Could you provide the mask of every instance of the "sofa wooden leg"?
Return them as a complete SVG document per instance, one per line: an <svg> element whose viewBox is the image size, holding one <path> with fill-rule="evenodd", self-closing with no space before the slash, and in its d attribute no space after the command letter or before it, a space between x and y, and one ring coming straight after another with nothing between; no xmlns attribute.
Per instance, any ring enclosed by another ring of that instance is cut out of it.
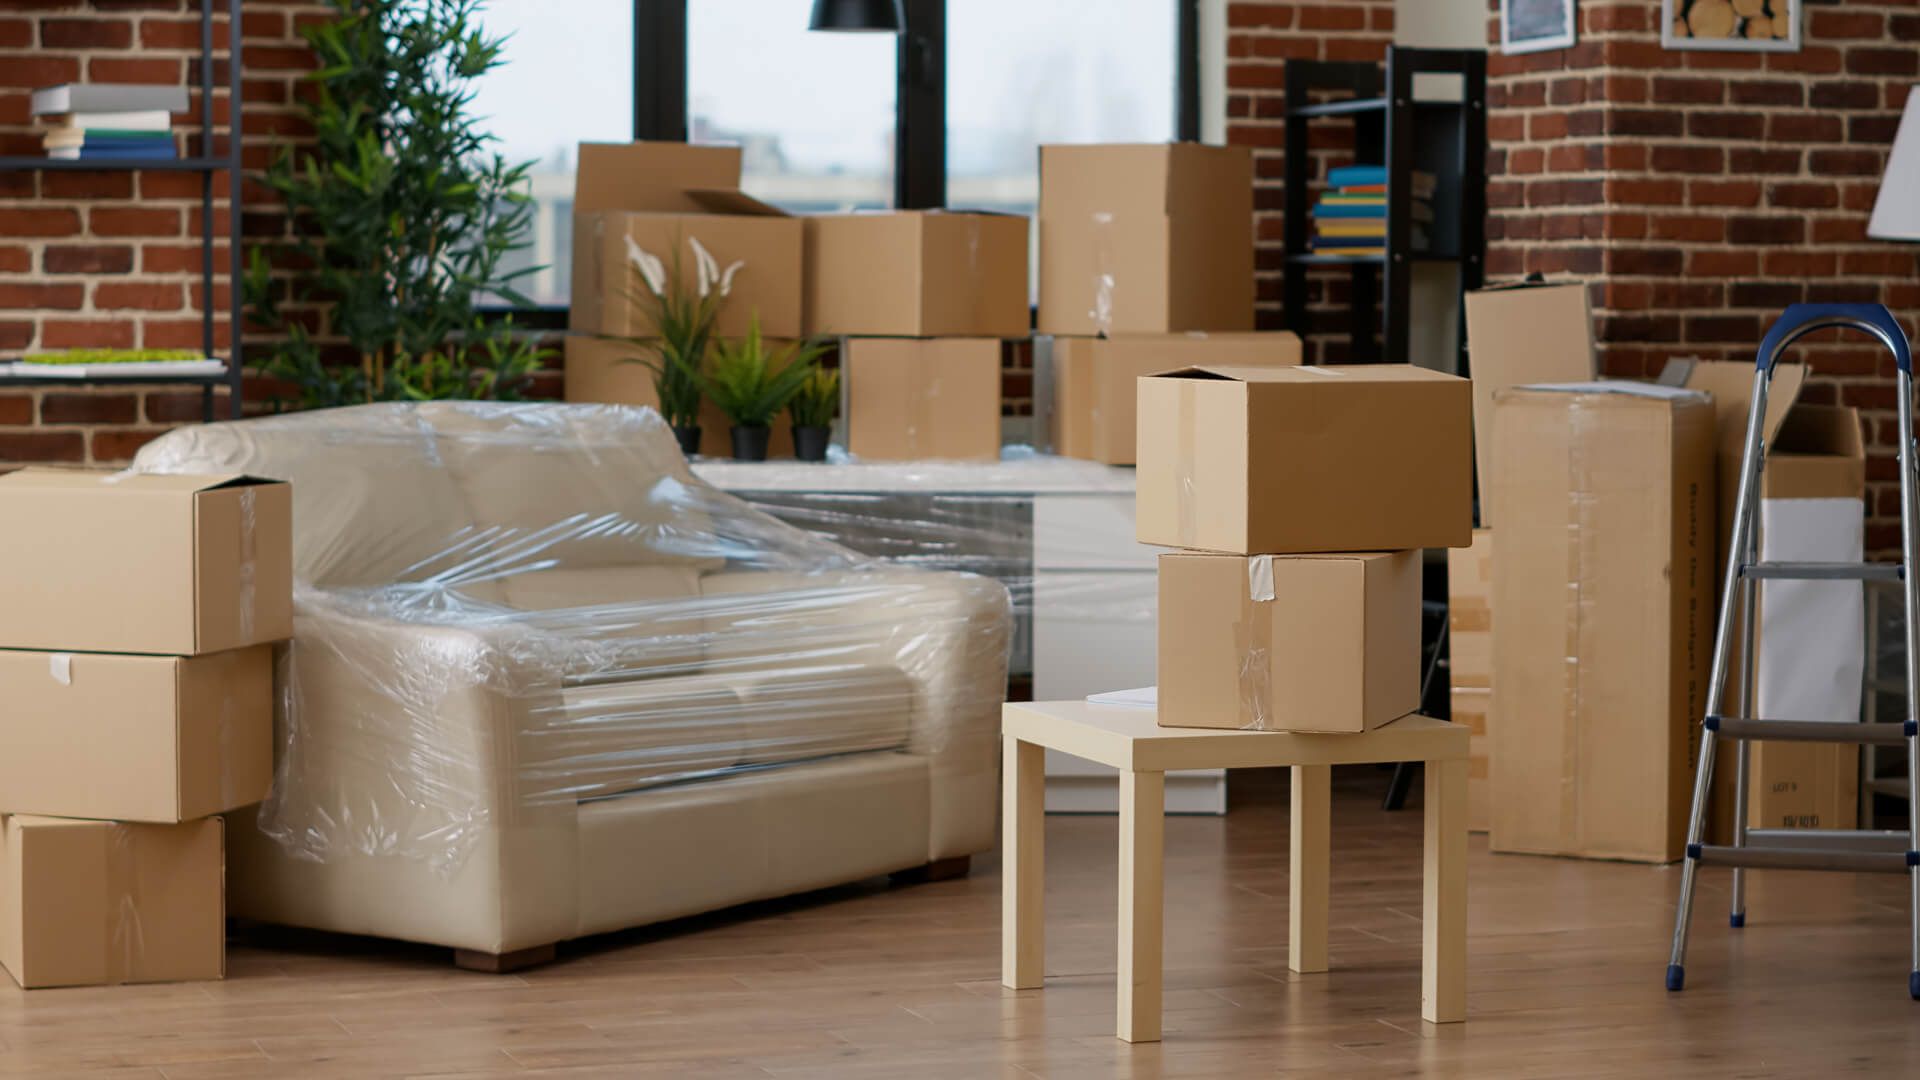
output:
<svg viewBox="0 0 1920 1080"><path fill-rule="evenodd" d="M557 949L553 943L504 953L490 953L478 950L454 949L454 962L457 967L467 970L497 974L509 973L549 963L555 959Z"/></svg>
<svg viewBox="0 0 1920 1080"><path fill-rule="evenodd" d="M966 876L970 872L971 856L956 856L936 860L920 866L894 872L889 877L894 884L916 884L951 880Z"/></svg>

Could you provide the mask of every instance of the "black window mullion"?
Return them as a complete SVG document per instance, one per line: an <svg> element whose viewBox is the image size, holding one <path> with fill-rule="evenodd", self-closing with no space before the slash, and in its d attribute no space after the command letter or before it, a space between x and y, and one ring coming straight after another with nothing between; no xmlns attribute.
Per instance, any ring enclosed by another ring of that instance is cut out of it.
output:
<svg viewBox="0 0 1920 1080"><path fill-rule="evenodd" d="M1201 140L1199 38L1199 9L1201 0L1175 0L1177 10L1176 15L1175 99L1176 137L1179 141L1196 142Z"/></svg>
<svg viewBox="0 0 1920 1080"><path fill-rule="evenodd" d="M634 0L633 136L639 140L685 141L689 138L688 121L687 0Z"/></svg>
<svg viewBox="0 0 1920 1080"><path fill-rule="evenodd" d="M947 115L946 108L946 0L904 0L905 25L898 44L894 207L902 209L939 208L946 204Z"/></svg>

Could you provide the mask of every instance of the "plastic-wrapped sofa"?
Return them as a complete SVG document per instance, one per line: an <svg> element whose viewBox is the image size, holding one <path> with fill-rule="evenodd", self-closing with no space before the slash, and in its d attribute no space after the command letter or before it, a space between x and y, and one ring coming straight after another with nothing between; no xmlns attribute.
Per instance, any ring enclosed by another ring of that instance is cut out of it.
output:
<svg viewBox="0 0 1920 1080"><path fill-rule="evenodd" d="M999 701L1003 698L1010 622L1006 590L989 579L879 564L768 517L694 479L657 413L606 405L375 404L178 429L142 449L136 471L248 473L291 481L295 500L296 620L280 669L275 787L257 814L234 814L229 829L230 913L267 922L448 945L467 966L498 967L544 959L560 941L928 865L950 872L994 842Z"/></svg>

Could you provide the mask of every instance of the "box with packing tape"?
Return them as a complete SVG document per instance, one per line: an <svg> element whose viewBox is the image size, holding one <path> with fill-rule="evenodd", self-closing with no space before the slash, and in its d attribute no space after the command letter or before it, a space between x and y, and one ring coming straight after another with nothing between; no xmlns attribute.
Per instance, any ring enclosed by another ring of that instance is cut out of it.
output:
<svg viewBox="0 0 1920 1080"><path fill-rule="evenodd" d="M1137 539L1143 543L1242 554L1375 551L1466 546L1472 539L1469 381L1409 365L1245 367L1212 365L1174 370L1138 380Z"/></svg>
<svg viewBox="0 0 1920 1080"><path fill-rule="evenodd" d="M1001 364L1002 344L998 339L968 338L915 339L863 338L847 340L841 362L847 392L846 423L848 451L867 460L998 460L1000 455Z"/></svg>
<svg viewBox="0 0 1920 1080"><path fill-rule="evenodd" d="M194 655L285 639L292 633L291 501L288 484L244 476L185 476L31 468L0 476L0 602L0 648Z"/></svg>
<svg viewBox="0 0 1920 1080"><path fill-rule="evenodd" d="M1492 471L1494 398L1498 392L1521 384L1590 381L1596 377L1588 287L1585 283L1553 283L1526 281L1467 292L1464 302L1471 367L1476 478L1480 495L1480 525L1493 526L1490 490Z"/></svg>
<svg viewBox="0 0 1920 1080"><path fill-rule="evenodd" d="M1052 337L1051 341L1053 399L1051 413L1053 451L1059 454L1118 466L1136 463L1136 382L1140 377L1178 367L1200 365L1298 365L1303 352L1298 336L1288 331L1250 333L1193 331L1175 334L1122 333L1106 338Z"/></svg>
<svg viewBox="0 0 1920 1080"><path fill-rule="evenodd" d="M808 334L920 337L1026 337L1030 329L1027 217L979 212L920 210L805 216L804 323Z"/></svg>

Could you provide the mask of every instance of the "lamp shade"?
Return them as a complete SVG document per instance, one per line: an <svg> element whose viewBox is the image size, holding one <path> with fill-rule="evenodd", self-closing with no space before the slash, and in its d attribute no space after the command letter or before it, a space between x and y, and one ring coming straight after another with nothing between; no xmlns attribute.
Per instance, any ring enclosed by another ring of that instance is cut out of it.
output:
<svg viewBox="0 0 1920 1080"><path fill-rule="evenodd" d="M1868 236L1884 239L1920 241L1920 87L1909 92L1903 117L1897 133L1868 228Z"/></svg>
<svg viewBox="0 0 1920 1080"><path fill-rule="evenodd" d="M904 23L900 0L815 0L808 29L818 31L851 32L900 32Z"/></svg>

